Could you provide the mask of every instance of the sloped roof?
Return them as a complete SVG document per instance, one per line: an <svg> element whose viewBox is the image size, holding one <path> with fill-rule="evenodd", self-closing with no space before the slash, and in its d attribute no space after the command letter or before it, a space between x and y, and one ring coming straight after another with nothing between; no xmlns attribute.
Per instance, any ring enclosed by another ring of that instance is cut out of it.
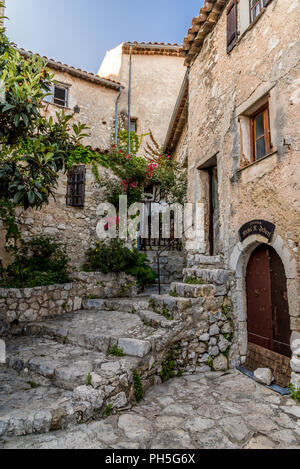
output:
<svg viewBox="0 0 300 469"><path fill-rule="evenodd" d="M182 46L176 43L174 44L169 43L147 42L123 42L122 52L129 54L131 48L133 54L138 55L164 55L182 57Z"/></svg>
<svg viewBox="0 0 300 469"><path fill-rule="evenodd" d="M198 55L202 47L204 40L214 27L218 21L225 6L229 0L205 0L204 6L201 8L198 16L193 18L192 22L192 26L188 31L188 33L183 42L183 53L185 57L185 65L190 66L194 59Z"/></svg>
<svg viewBox="0 0 300 469"><path fill-rule="evenodd" d="M164 145L164 150L171 153L175 150L181 136L186 123L188 120L189 93L189 71L188 69L184 78L180 92L176 103L173 112L169 127Z"/></svg>
<svg viewBox="0 0 300 469"><path fill-rule="evenodd" d="M41 56L34 53L34 55L38 55L47 61L47 67L64 72L68 73L73 76L83 79L102 86L113 89L118 91L122 88L121 84L117 82L107 78L103 78L90 72L84 71L78 68L73 67L58 61L53 60L55 59L50 59L45 56ZM33 52L25 50L21 48L17 48L20 54L26 57L30 56Z"/></svg>

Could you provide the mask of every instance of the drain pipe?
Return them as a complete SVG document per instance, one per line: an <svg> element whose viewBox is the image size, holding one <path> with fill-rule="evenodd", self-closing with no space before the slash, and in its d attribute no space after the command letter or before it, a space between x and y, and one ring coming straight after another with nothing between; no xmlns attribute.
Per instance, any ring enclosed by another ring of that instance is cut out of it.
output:
<svg viewBox="0 0 300 469"><path fill-rule="evenodd" d="M122 93L125 88L126 87L121 86L120 88L120 92L119 93L116 101L115 114L115 144L117 148L118 146L118 129L119 121L118 123L119 115L119 101Z"/></svg>
<svg viewBox="0 0 300 469"><path fill-rule="evenodd" d="M132 153L131 152L131 94L132 74L132 48L133 46L131 44L130 49L130 53L129 72L129 82L128 101L128 154Z"/></svg>

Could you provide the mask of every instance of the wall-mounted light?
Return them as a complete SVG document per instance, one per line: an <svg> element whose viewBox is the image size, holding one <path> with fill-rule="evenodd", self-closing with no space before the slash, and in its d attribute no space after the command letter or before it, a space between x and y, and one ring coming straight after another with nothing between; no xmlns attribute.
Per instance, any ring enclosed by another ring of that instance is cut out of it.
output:
<svg viewBox="0 0 300 469"><path fill-rule="evenodd" d="M80 107L77 105L73 108L74 114L76 114L80 113Z"/></svg>

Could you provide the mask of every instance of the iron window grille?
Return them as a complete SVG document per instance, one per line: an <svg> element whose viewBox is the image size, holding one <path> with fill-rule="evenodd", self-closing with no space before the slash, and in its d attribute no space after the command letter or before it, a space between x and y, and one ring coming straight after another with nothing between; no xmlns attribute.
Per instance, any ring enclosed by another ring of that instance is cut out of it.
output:
<svg viewBox="0 0 300 469"><path fill-rule="evenodd" d="M77 207L84 207L85 201L85 192L86 172L86 168L83 164L78 166L74 166L68 173L67 190L66 202L68 206Z"/></svg>

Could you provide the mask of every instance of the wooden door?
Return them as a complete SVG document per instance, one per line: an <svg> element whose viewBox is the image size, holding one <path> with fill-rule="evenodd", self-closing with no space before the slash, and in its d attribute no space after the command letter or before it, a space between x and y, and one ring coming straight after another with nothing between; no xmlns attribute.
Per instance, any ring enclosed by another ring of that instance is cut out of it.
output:
<svg viewBox="0 0 300 469"><path fill-rule="evenodd" d="M290 336L291 338L290 319L287 292L287 281L283 264L280 258L274 249L270 249L270 265L271 287L272 307L273 329L273 339L272 350L282 355L289 357L291 357Z"/></svg>
<svg viewBox="0 0 300 469"><path fill-rule="evenodd" d="M271 292L270 264L267 246L261 245L253 253L249 261L247 269L247 293L248 315L248 340L252 343L271 350L272 334L272 315Z"/></svg>
<svg viewBox="0 0 300 469"><path fill-rule="evenodd" d="M249 261L247 268L247 275L246 279L247 287L248 321L248 338L249 342L281 354L287 356L291 356L290 341L290 321L287 294L287 283L283 264L280 258L274 249L266 245L260 245L253 253Z"/></svg>

